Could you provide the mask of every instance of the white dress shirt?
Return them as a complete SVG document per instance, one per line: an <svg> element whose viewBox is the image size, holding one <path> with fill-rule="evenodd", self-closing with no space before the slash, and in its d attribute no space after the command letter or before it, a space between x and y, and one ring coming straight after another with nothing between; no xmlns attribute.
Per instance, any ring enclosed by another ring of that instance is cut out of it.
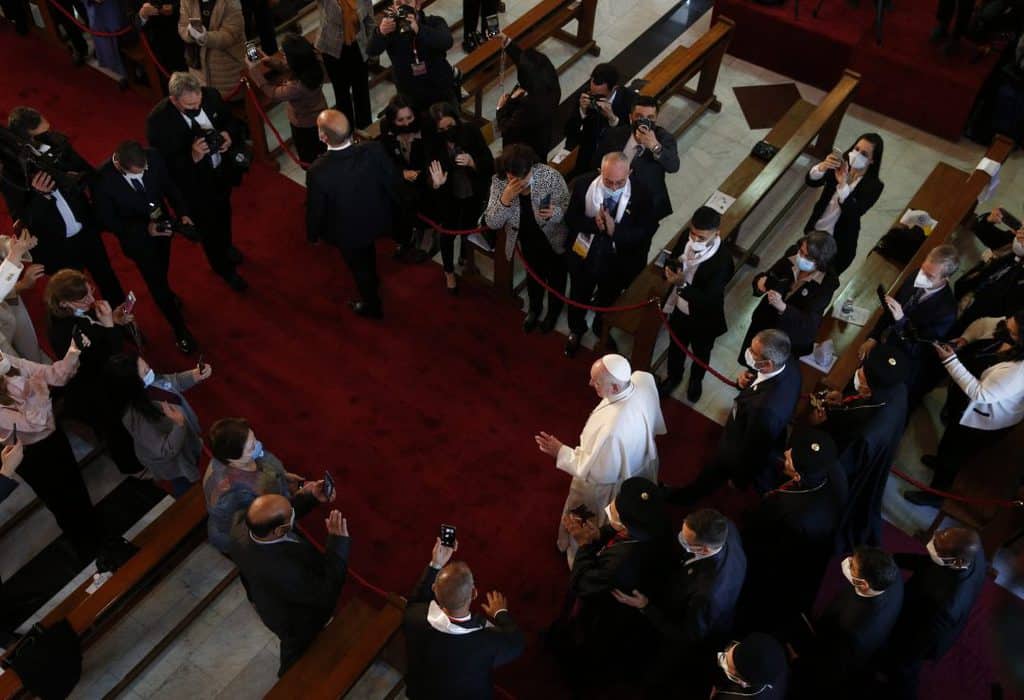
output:
<svg viewBox="0 0 1024 700"><path fill-rule="evenodd" d="M215 130L215 128L204 110L200 109L199 113L195 118L195 123L205 130ZM220 165L222 158L221 154L210 152L212 166L216 168ZM191 118L182 112L183 118L191 129L193 122Z"/></svg>

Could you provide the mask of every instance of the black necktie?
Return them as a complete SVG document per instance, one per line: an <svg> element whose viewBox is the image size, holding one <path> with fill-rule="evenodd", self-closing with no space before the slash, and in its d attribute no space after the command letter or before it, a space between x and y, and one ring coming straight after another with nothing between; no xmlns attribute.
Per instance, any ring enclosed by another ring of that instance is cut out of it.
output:
<svg viewBox="0 0 1024 700"><path fill-rule="evenodd" d="M925 294L926 294L927 290L920 288L915 288L914 292L904 307L904 311L905 313L917 306Z"/></svg>
<svg viewBox="0 0 1024 700"><path fill-rule="evenodd" d="M146 192L145 187L142 181L135 178L131 178L130 182L134 190L141 194L145 194Z"/></svg>

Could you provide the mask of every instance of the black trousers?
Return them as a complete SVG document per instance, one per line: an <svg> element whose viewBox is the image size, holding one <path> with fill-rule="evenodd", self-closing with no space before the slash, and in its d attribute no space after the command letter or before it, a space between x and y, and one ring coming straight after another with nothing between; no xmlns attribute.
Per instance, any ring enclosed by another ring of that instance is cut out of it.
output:
<svg viewBox="0 0 1024 700"><path fill-rule="evenodd" d="M950 422L947 426L938 445L936 469L930 485L939 490L948 491L952 486L958 472L968 458L982 446L988 447L1005 436L1012 428L1005 428L989 431L964 426L959 423L960 413L950 416Z"/></svg>
<svg viewBox="0 0 1024 700"><path fill-rule="evenodd" d="M355 281L361 300L373 309L380 310L381 302L379 295L379 282L376 269L376 248L372 245L356 248L341 248L341 254Z"/></svg>
<svg viewBox="0 0 1024 700"><path fill-rule="evenodd" d="M301 161L305 163L310 164L321 154L326 151L326 146L319 139L317 127L299 127L291 124L291 132L294 145L298 156Z"/></svg>
<svg viewBox="0 0 1024 700"><path fill-rule="evenodd" d="M6 18L14 23L17 33L21 35L25 35L29 32L28 13L25 0L0 0L0 5Z"/></svg>
<svg viewBox="0 0 1024 700"><path fill-rule="evenodd" d="M337 108L346 115L355 128L364 129L373 122L371 110L368 67L356 43L344 45L338 58L322 53L324 65L334 89Z"/></svg>
<svg viewBox="0 0 1024 700"><path fill-rule="evenodd" d="M679 341L687 345L690 351L705 363L709 362L711 353L716 337L697 328L691 317L675 309L670 318L670 326ZM681 381L685 370L686 358L684 351L677 346L675 342L670 340L667 359L668 371L667 378L676 383ZM706 373L705 369L695 362L691 364L690 379L690 385L701 384Z"/></svg>
<svg viewBox="0 0 1024 700"><path fill-rule="evenodd" d="M523 235L521 231L518 241L526 262L546 284L564 294L568 273L564 256L554 252L544 234ZM550 293L528 273L527 278L527 288L530 312L539 316L543 310L545 295L547 295L547 317L553 320L558 318L564 305L561 299ZM496 254L504 254L504 251L496 251Z"/></svg>
<svg viewBox="0 0 1024 700"><path fill-rule="evenodd" d="M194 197L190 198L191 216L200 234L204 252L211 267L217 274L227 277L235 273L235 264L228 259L228 252L232 246L232 232L231 187L225 183L216 181L209 189L196 192ZM223 162L220 167L228 167Z"/></svg>
<svg viewBox="0 0 1024 700"><path fill-rule="evenodd" d="M570 282L570 290L569 297L575 302L600 306L610 306L618 296L617 281L613 273L603 274L600 278L592 273L585 265L585 261L570 250L565 254ZM567 312L568 323L570 332L581 336L587 332L586 318L587 310L570 305Z"/></svg>
<svg viewBox="0 0 1024 700"><path fill-rule="evenodd" d="M278 46L276 38L276 28L268 0L242 0L241 5L246 37L258 36L263 51L269 56L278 52Z"/></svg>
<svg viewBox="0 0 1024 700"><path fill-rule="evenodd" d="M939 25L948 32L952 21L953 25L951 36L956 39L967 33L975 2L971 0L938 0L936 15Z"/></svg>
<svg viewBox="0 0 1024 700"><path fill-rule="evenodd" d="M840 274L846 270L856 258L857 246L859 236L859 232L852 235L833 235L837 246L837 254L832 263L836 274Z"/></svg>
<svg viewBox="0 0 1024 700"><path fill-rule="evenodd" d="M44 265L47 274L51 275L63 268L71 268L89 273L101 292L102 297L115 307L124 301L125 294L111 264L100 234L95 228L87 225L84 229L74 236L65 239L62 245L38 261Z"/></svg>
<svg viewBox="0 0 1024 700"><path fill-rule="evenodd" d="M476 227L481 213L481 203L475 198L467 199L451 199L440 214L438 223L451 230L463 230ZM463 237L447 234L437 233L442 257L443 268L446 273L454 273L454 255L456 239ZM460 243L460 251L465 250L462 246L467 244Z"/></svg>
<svg viewBox="0 0 1024 700"><path fill-rule="evenodd" d="M57 428L51 435L24 448L24 458L17 470L18 474L33 490L50 511L80 557L87 561L93 557L102 537L102 530L68 439L61 429Z"/></svg>
<svg viewBox="0 0 1024 700"><path fill-rule="evenodd" d="M65 34L75 53L83 58L88 55L88 47L81 30L69 19L58 10L52 13L53 18L58 27L63 29ZM69 13L74 13L76 3L72 0L57 0L58 4ZM88 23L87 16L83 6L79 13L80 21L84 24Z"/></svg>
<svg viewBox="0 0 1024 700"><path fill-rule="evenodd" d="M470 32L477 31L479 22L479 31L484 31L486 28L485 17L498 14L498 0L463 0L463 6L464 32Z"/></svg>
<svg viewBox="0 0 1024 700"><path fill-rule="evenodd" d="M182 335L185 330L185 322L176 302L175 295L170 287L168 279L171 245L171 237L150 237L146 242L145 248L129 256L135 263L156 304L177 336Z"/></svg>

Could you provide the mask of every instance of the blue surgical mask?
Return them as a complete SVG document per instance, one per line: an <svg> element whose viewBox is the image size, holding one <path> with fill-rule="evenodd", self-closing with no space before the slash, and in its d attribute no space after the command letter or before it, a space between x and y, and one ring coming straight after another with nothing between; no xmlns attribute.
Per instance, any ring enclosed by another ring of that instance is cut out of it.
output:
<svg viewBox="0 0 1024 700"><path fill-rule="evenodd" d="M144 386L148 388L150 386L154 383L155 379L155 372L151 367L147 372L142 379Z"/></svg>
<svg viewBox="0 0 1024 700"><path fill-rule="evenodd" d="M255 460L260 459L264 456L264 449L263 445L260 440L255 440L254 443L251 458Z"/></svg>
<svg viewBox="0 0 1024 700"><path fill-rule="evenodd" d="M87 314L87 309L75 308L73 310L73 314L77 317L85 317Z"/></svg>
<svg viewBox="0 0 1024 700"><path fill-rule="evenodd" d="M799 270L803 272L810 272L814 270L816 266L813 261L797 253L796 264Z"/></svg>
<svg viewBox="0 0 1024 700"><path fill-rule="evenodd" d="M613 199L618 200L624 192L626 188L624 186L616 190L611 190L604 186L605 196Z"/></svg>

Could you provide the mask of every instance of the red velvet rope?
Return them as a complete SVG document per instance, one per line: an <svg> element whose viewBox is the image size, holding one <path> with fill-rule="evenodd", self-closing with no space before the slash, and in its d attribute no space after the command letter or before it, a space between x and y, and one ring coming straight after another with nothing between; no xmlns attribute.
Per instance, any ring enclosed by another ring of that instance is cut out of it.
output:
<svg viewBox="0 0 1024 700"><path fill-rule="evenodd" d="M169 78L170 74L159 62L144 32L139 32L141 42L149 58L158 70L165 78Z"/></svg>
<svg viewBox="0 0 1024 700"><path fill-rule="evenodd" d="M448 229L421 213L417 213L417 217L437 232L444 235L461 236L466 236L487 231L488 227L478 227L470 229L466 229L456 230Z"/></svg>
<svg viewBox="0 0 1024 700"><path fill-rule="evenodd" d="M125 35L132 31L132 27L130 25L114 32L107 32L93 29L78 21L73 14L57 3L56 0L50 0L50 4L80 29L94 36L103 37L117 37Z"/></svg>
<svg viewBox="0 0 1024 700"><path fill-rule="evenodd" d="M249 88L248 92L250 98L263 122L268 126L278 143L282 151L297 165L303 169L308 169L310 164L302 161L288 148L281 134L269 118L260 102L260 100L253 86L249 83L248 79L243 77L240 81L245 83Z"/></svg>
<svg viewBox="0 0 1024 700"><path fill-rule="evenodd" d="M716 370L708 364L693 354L689 349L676 335L671 327L669 318L659 306L654 306L661 319L663 325L667 331L672 341L696 364L730 387L739 389L739 385L734 381Z"/></svg>
<svg viewBox="0 0 1024 700"><path fill-rule="evenodd" d="M919 490L947 499L965 503L971 503L981 505L993 505L1004 508L1013 508L1024 507L1024 500L1018 499L1009 499L987 498L970 497L936 489L919 481L900 470L892 468L891 473L909 483Z"/></svg>

